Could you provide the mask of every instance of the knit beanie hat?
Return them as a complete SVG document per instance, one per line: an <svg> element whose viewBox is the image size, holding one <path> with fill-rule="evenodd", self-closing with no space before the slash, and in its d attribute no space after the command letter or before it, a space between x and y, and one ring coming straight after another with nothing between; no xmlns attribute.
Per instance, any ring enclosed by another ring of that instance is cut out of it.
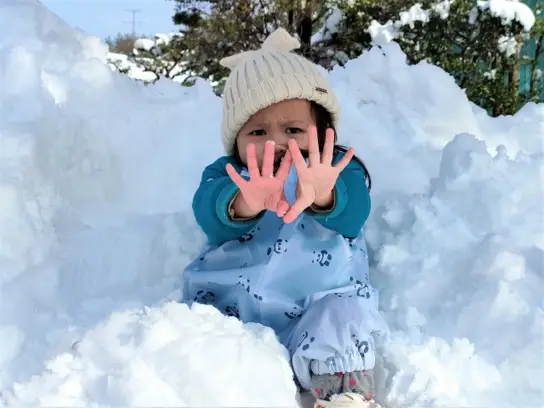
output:
<svg viewBox="0 0 544 408"><path fill-rule="evenodd" d="M326 79L320 71L318 66L309 60L291 51L300 47L299 41L293 37L282 27L270 34L258 50L242 52L222 59L220 64L230 69L230 74L225 84L223 95L223 112L222 137L225 150L227 154L234 154L236 137L239 131L251 116L260 110L278 102L291 99L304 99L318 103L330 112L334 126L338 126L339 108L337 100Z"/></svg>

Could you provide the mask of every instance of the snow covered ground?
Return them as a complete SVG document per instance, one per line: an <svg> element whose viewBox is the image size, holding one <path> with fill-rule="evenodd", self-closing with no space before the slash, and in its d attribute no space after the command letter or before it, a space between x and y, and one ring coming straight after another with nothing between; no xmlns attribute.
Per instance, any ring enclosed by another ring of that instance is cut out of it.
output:
<svg viewBox="0 0 544 408"><path fill-rule="evenodd" d="M106 62L107 47L70 28L35 0L6 0L0 8L0 406L295 406L295 389L284 350L277 343L271 331L258 325L243 325L209 307L188 308L176 302L182 269L205 241L193 218L190 203L203 167L220 155L220 102L206 82L187 89L164 79L149 87L111 70ZM542 407L543 348L544 208L544 105L529 104L515 116L492 119L470 104L449 75L431 65L407 66L399 48L393 43L369 52L329 75L343 107L340 142L353 146L370 168L373 179L373 211L367 227L374 283L382 291L381 306L393 333L383 355L378 398L392 407L446 407Z"/></svg>

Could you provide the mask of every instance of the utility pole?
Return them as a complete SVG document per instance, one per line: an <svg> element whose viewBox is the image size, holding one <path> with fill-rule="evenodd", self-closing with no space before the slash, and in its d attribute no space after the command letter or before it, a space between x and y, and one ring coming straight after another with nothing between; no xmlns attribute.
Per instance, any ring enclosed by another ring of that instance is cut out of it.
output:
<svg viewBox="0 0 544 408"><path fill-rule="evenodd" d="M141 10L139 9L129 9L125 11L127 11L132 13L132 20L131 22L127 21L124 22L127 23L132 24L132 32L133 38L136 34L136 28L135 30L136 23L141 23L141 21L136 22L136 13L141 12Z"/></svg>

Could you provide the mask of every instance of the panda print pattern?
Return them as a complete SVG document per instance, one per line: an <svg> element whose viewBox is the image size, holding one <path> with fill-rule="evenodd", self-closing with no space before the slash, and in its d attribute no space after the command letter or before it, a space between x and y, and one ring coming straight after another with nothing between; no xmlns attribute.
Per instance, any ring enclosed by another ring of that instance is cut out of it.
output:
<svg viewBox="0 0 544 408"><path fill-rule="evenodd" d="M311 215L303 213L292 223L286 224L274 213L266 212L254 228L237 239L217 247L209 247L184 271L184 303L199 302L213 305L227 315L236 316L244 322L255 321L272 328L289 351L297 378L305 388L311 387L310 366L313 360L328 361L326 367L316 367L322 371L349 369L355 370L371 369L374 362L374 337L387 336L387 326L378 312L378 297L368 278L368 262L363 229L358 237L348 239L322 226ZM330 362L330 349L339 351L350 350L349 359Z"/></svg>

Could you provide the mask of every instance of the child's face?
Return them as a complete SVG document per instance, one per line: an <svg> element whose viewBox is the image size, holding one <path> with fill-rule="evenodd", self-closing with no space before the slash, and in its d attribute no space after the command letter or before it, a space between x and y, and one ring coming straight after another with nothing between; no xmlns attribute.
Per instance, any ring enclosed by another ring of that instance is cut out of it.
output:
<svg viewBox="0 0 544 408"><path fill-rule="evenodd" d="M251 143L255 144L258 163L261 168L265 144L269 140L275 141L275 167L279 165L280 160L288 149L288 143L289 139L294 139L301 150L308 150L308 136L307 129L309 125L315 125L315 119L311 109L310 101L298 99L293 99L277 103L261 110L254 114L245 124L240 130L237 137L237 146L238 152L243 163L247 165L247 155L246 151L247 145Z"/></svg>

